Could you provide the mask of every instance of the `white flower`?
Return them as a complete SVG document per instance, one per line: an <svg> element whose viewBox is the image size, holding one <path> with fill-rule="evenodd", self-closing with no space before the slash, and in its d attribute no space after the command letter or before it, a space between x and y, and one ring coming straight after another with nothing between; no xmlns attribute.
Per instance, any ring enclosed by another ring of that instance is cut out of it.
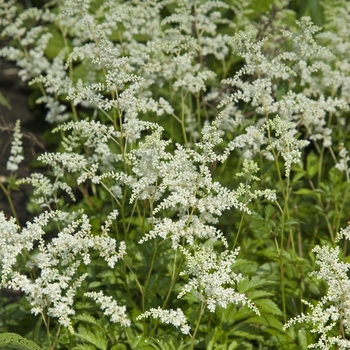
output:
<svg viewBox="0 0 350 350"><path fill-rule="evenodd" d="M114 301L112 297L103 295L102 291L98 292L90 292L83 294L86 296L94 299L97 303L101 304L101 309L104 310L104 314L109 318L111 322L115 323L119 323L125 327L129 327L131 324L129 320L126 315L126 306L119 306L115 300Z"/></svg>
<svg viewBox="0 0 350 350"><path fill-rule="evenodd" d="M21 230L15 223L14 219L6 220L4 214L0 212L0 258L1 286L23 291L30 304L31 310L34 314L43 313L46 308L48 315L58 318L60 324L72 330L70 316L75 314L74 305L76 294L87 274L82 272L82 265L87 265L91 263L90 249L99 250L100 256L105 259L110 267L114 267L115 263L125 255L126 249L124 242L120 242L119 251L115 250L116 244L114 239L107 236L107 231L101 236L92 235L88 217L77 212L72 214L57 211L55 212L45 212L37 216L32 223L28 222L26 227ZM27 260L26 269L35 272L34 277L30 277L17 271L17 260L23 254L23 258ZM46 228L50 222L54 222L58 227L62 227L54 238L46 241L44 237ZM107 218L107 227L115 217L116 211Z"/></svg>
<svg viewBox="0 0 350 350"><path fill-rule="evenodd" d="M176 310L171 309L169 310L162 310L159 306L157 309L153 308L148 311L145 312L137 317L137 321L138 320L152 316L154 318L160 318L161 322L174 325L176 327L180 327L181 332L184 334L189 334L190 330L190 328L187 323L187 320L182 310L179 308Z"/></svg>
<svg viewBox="0 0 350 350"><path fill-rule="evenodd" d="M246 305L259 315L261 314L254 304L248 299L246 295L239 293L235 290L235 284L244 278L241 275L234 273L232 269L239 251L239 248L234 251L226 250L219 255L214 251L212 246L207 246L203 245L195 248L193 253L182 248L181 250L186 255L188 268L186 271L181 272L181 275L188 275L190 278L188 283L183 287L181 293L177 296L180 298L187 293L192 293L197 297L200 302L204 302L210 311L214 312L217 306L225 308L230 304L241 304Z"/></svg>
<svg viewBox="0 0 350 350"><path fill-rule="evenodd" d="M332 349L334 344L340 349L350 349L350 341L344 338L340 335L336 335L337 331L342 330L348 335L350 331L350 303L349 299L350 287L350 281L348 276L350 268L350 264L339 260L340 251L338 247L334 248L326 246L317 246L312 250L316 255L316 262L319 266L319 270L310 274L327 283L327 292L316 305L303 301L310 309L309 313L300 315L288 321L284 326L285 329L296 323L308 323L312 325L311 333L317 333L319 337L317 342L308 346L311 348ZM349 240L349 225L346 229L342 229L337 236L338 240L344 237Z"/></svg>
<svg viewBox="0 0 350 350"><path fill-rule="evenodd" d="M20 163L24 158L22 154L23 154L22 139L21 141L22 136L20 128L20 120L17 120L15 125L14 130L13 140L11 144L11 150L10 152L11 154L8 161L7 162L6 167L8 171L14 172L18 170L18 166Z"/></svg>

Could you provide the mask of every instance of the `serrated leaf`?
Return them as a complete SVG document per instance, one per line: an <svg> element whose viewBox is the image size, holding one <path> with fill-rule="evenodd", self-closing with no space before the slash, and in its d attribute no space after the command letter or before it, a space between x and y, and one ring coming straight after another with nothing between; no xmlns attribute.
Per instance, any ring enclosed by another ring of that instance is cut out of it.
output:
<svg viewBox="0 0 350 350"><path fill-rule="evenodd" d="M263 286L274 284L274 282L272 281L268 281L264 279L258 278L260 277L253 276L250 280L247 278L246 278L238 283L237 288L239 293L244 293L252 289L254 289Z"/></svg>
<svg viewBox="0 0 350 350"><path fill-rule="evenodd" d="M273 295L274 294L263 290L256 290L248 293L249 297L250 300L254 300L260 298L268 297Z"/></svg>
<svg viewBox="0 0 350 350"><path fill-rule="evenodd" d="M80 344L74 347L72 350L94 350L96 349L95 346L91 345L84 343L86 344Z"/></svg>
<svg viewBox="0 0 350 350"><path fill-rule="evenodd" d="M226 335L221 327L216 327L209 332L211 333L208 333L205 339L206 347L207 350L214 350L218 349L218 348L217 342L219 338L222 343L224 335L226 339L224 340L227 340L227 335Z"/></svg>
<svg viewBox="0 0 350 350"><path fill-rule="evenodd" d="M103 335L93 331L88 331L84 328L83 327L79 327L76 336L83 339L89 343L93 344L98 349L102 350L106 350L108 345L108 344L107 340L103 337Z"/></svg>
<svg viewBox="0 0 350 350"><path fill-rule="evenodd" d="M264 325L276 329L280 332L282 330L283 326L282 322L279 320L273 315L269 315L267 316L253 316L246 320L247 323L250 323Z"/></svg>
<svg viewBox="0 0 350 350"><path fill-rule="evenodd" d="M205 338L206 348L208 350L212 350L215 342L216 341L215 336L216 330L218 328L214 328L216 329L213 329L208 333L207 334Z"/></svg>
<svg viewBox="0 0 350 350"><path fill-rule="evenodd" d="M277 315L282 315L282 313L280 309L278 307L272 300L268 299L258 299L254 301L260 312L265 313L269 313Z"/></svg>
<svg viewBox="0 0 350 350"><path fill-rule="evenodd" d="M255 334L250 332L238 330L232 333L235 335L235 336L245 338L243 339L256 340L262 342L263 342L263 337L260 335Z"/></svg>
<svg viewBox="0 0 350 350"><path fill-rule="evenodd" d="M92 316L86 313L85 313L78 315L74 317L77 320L89 323L90 324L98 326L98 327L103 329L103 328L100 322Z"/></svg>
<svg viewBox="0 0 350 350"><path fill-rule="evenodd" d="M25 338L15 333L1 333L0 336L0 349L3 350L40 350L40 347L32 341Z"/></svg>
<svg viewBox="0 0 350 350"><path fill-rule="evenodd" d="M222 320L223 322L229 324L227 325L232 325L248 318L252 316L254 313L251 309L246 306L237 309L234 305L231 305L225 309L222 310Z"/></svg>

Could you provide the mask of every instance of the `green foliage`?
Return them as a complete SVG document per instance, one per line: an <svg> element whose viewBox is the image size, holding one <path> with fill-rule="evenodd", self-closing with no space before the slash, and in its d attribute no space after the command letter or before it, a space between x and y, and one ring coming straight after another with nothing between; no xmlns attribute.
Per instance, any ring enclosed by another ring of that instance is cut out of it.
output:
<svg viewBox="0 0 350 350"><path fill-rule="evenodd" d="M26 339L17 334L13 333L0 333L0 349L3 350L40 350L40 347L33 342L33 341Z"/></svg>

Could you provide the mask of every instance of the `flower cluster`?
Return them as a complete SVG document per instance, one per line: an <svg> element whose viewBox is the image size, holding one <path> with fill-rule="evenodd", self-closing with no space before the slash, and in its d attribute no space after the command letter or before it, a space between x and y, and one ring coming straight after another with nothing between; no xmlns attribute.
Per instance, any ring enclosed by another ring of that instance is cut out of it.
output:
<svg viewBox="0 0 350 350"><path fill-rule="evenodd" d="M156 308L153 308L148 311L145 312L137 317L138 320L152 316L154 318L160 318L163 323L169 324L169 323L177 327L180 327L180 329L183 334L187 334L190 332L190 328L187 323L187 320L182 310L179 308L176 310L163 310L160 308L154 309Z"/></svg>
<svg viewBox="0 0 350 350"><path fill-rule="evenodd" d="M23 159L24 159L23 154L22 139L21 141L22 136L20 128L20 120L17 120L16 124L15 124L13 140L11 144L11 150L10 152L11 154L6 165L7 170L14 172L18 170L18 166Z"/></svg>
<svg viewBox="0 0 350 350"><path fill-rule="evenodd" d="M320 269L310 274L327 283L327 292L315 306L309 302L305 301L303 302L310 308L310 312L306 314L302 314L290 320L285 324L284 328L287 328L296 323L308 323L312 325L311 332L318 334L318 339L317 343L311 344L309 348L317 348L325 350L333 348L335 346L340 349L350 349L350 341L346 336L350 331L350 302L348 296L350 292L350 281L348 276L350 268L350 264L339 259L340 251L338 247L334 248L326 246L317 246L312 250L316 255L316 262ZM342 238L349 240L350 236L349 234L350 226L341 230L337 237L338 241ZM335 330L339 330L338 335L335 335Z"/></svg>
<svg viewBox="0 0 350 350"><path fill-rule="evenodd" d="M116 302L112 297L108 296L104 296L102 292L100 291L99 293L93 292L85 293L85 296L92 298L98 303L101 304L101 309L105 311L104 312L105 315L110 317L111 322L118 323L119 323L123 326L126 327L130 326L130 320L127 318L126 313L126 307L124 306L118 306Z"/></svg>
<svg viewBox="0 0 350 350"><path fill-rule="evenodd" d="M226 250L218 256L210 245L197 247L193 253L187 250L182 250L187 258L188 270L181 272L181 275L187 275L191 277L188 283L183 288L181 292L177 297L180 298L187 293L192 293L213 313L218 305L225 308L230 304L239 304L246 305L253 310L256 314L261 315L256 306L249 300L245 294L237 292L234 287L235 283L239 282L243 277L239 274L233 273L232 267L235 263L239 248L234 251Z"/></svg>
<svg viewBox="0 0 350 350"><path fill-rule="evenodd" d="M4 287L23 291L31 306L31 311L35 314L44 314L46 308L48 316L57 317L61 325L71 328L70 316L75 314L74 307L74 298L83 281L87 277L87 273L82 273L81 266L91 264L90 249L99 250L101 256L106 259L111 267L126 253L122 242L119 253L115 252L115 240L106 236L94 237L91 233L91 226L88 218L85 214L81 215L77 213L70 214L58 211L52 212L45 212L36 217L32 223L28 222L26 228L20 229L13 219L6 220L4 214L0 212L0 224L2 228L0 236L1 280L1 286ZM20 258L25 259L27 268L32 272L32 277L20 273L15 269ZM55 224L58 234L48 242L45 241L45 232L50 225ZM109 246L109 251L105 249Z"/></svg>

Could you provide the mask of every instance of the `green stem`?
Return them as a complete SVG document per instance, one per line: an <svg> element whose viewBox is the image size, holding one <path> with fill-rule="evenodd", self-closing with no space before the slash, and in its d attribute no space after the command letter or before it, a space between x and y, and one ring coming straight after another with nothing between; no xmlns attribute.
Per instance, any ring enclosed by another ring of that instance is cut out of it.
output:
<svg viewBox="0 0 350 350"><path fill-rule="evenodd" d="M18 216L16 211L10 194L10 190L6 189L2 182L0 180L0 187L6 196L11 209L12 214L15 219L18 226L21 227Z"/></svg>
<svg viewBox="0 0 350 350"><path fill-rule="evenodd" d="M177 266L176 265L177 252L175 253L174 264L174 268L172 276L172 280L166 297L162 306L162 307L164 310L169 300L170 296L172 292L178 277L181 271L181 268L185 259L183 255Z"/></svg>
<svg viewBox="0 0 350 350"><path fill-rule="evenodd" d="M280 249L278 245L276 238L274 238L279 257L280 273L281 284L282 304L284 320L285 324L287 319L286 310L285 290L284 281L284 271L281 251L284 249L284 230L285 226L286 216L289 217L289 210L288 205L289 193L290 179L291 178L287 177L287 185L284 190L284 184L279 166L278 159L278 155L272 147L272 151L274 158L282 194L284 202L282 216L281 220L282 220L280 228L281 239L280 242ZM271 140L271 136L270 127L267 128L269 142ZM292 240L293 248L294 246L294 241Z"/></svg>
<svg viewBox="0 0 350 350"><path fill-rule="evenodd" d="M43 321L45 325L46 331L49 347L50 350L51 348L51 338L49 328L50 328L49 323L50 323L49 318L49 316L47 321L43 312L41 312L41 314Z"/></svg>
<svg viewBox="0 0 350 350"><path fill-rule="evenodd" d="M287 321L286 308L285 294L284 281L284 274L282 260L282 256L281 251L279 248L278 243L276 237L274 237L274 239L277 251L279 257L280 265L281 286L282 302L283 313L284 319L284 323L288 322Z"/></svg>
<svg viewBox="0 0 350 350"><path fill-rule="evenodd" d="M322 209L322 213L324 218L326 222L327 227L329 232L332 243L334 243L335 242L335 238L333 232L332 226L328 218L327 213L328 212L327 208L324 207L323 203L320 198L319 196L318 199L318 203L319 205ZM309 180L309 183L312 190L315 190L315 188L311 180ZM314 239L314 237L312 240L313 243Z"/></svg>
<svg viewBox="0 0 350 350"><path fill-rule="evenodd" d="M184 100L184 96L182 92L181 94L181 102L182 106L181 115L181 123L182 131L184 139L185 144L187 147L188 143L185 127L185 111L184 104L185 106Z"/></svg>
<svg viewBox="0 0 350 350"><path fill-rule="evenodd" d="M317 180L317 188L320 188L321 181L322 177L323 163L324 151L324 147L322 147L319 153L319 161L318 165Z"/></svg>
<svg viewBox="0 0 350 350"><path fill-rule="evenodd" d="M157 253L158 245L156 241L154 239L154 246L153 253L151 258L151 262L149 268L145 284L143 288L142 299L142 312L145 312L145 297L150 279L152 273L156 255Z"/></svg>
<svg viewBox="0 0 350 350"><path fill-rule="evenodd" d="M59 339L60 332L61 330L61 326L59 326L55 337L55 340L51 348L53 349L57 346Z"/></svg>
<svg viewBox="0 0 350 350"><path fill-rule="evenodd" d="M184 255L181 258L178 264L176 264L177 258L177 251L175 251L175 252L172 277L171 283L166 297L163 303L162 308L164 310L169 300L174 287L179 275L181 271L181 268L185 260ZM158 319L155 325L151 332L152 337L155 333L159 323Z"/></svg>
<svg viewBox="0 0 350 350"><path fill-rule="evenodd" d="M200 312L197 323L195 330L192 336L191 337L191 348L192 350L194 349L194 345L195 337L199 327L202 316L203 316L206 303L204 300L202 300L200 310Z"/></svg>
<svg viewBox="0 0 350 350"><path fill-rule="evenodd" d="M197 117L198 131L200 139L201 139L201 117L200 100L200 94L199 92L196 96L196 101L197 113Z"/></svg>
<svg viewBox="0 0 350 350"><path fill-rule="evenodd" d="M232 247L232 250L234 250L236 246L238 239L240 233L243 226L244 216L245 218L245 212L242 213L244 214L242 214L238 230L235 238L234 243Z"/></svg>

